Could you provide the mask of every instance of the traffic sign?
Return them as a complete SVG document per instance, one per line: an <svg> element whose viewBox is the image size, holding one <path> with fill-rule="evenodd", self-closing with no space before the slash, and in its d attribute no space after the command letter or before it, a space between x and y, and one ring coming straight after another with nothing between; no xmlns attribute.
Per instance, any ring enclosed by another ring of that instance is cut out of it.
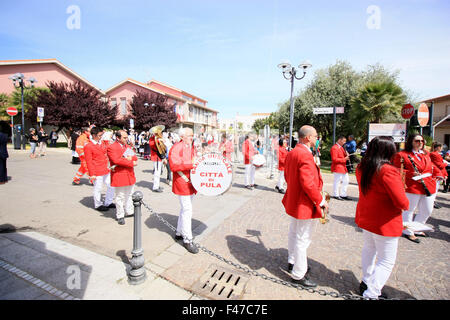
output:
<svg viewBox="0 0 450 320"><path fill-rule="evenodd" d="M18 110L16 108L12 107L8 107L6 111L9 116L14 116L18 114Z"/></svg>
<svg viewBox="0 0 450 320"><path fill-rule="evenodd" d="M426 103L423 103L419 105L417 117L418 121L420 126L423 127L427 126L429 119L429 112L428 107Z"/></svg>
<svg viewBox="0 0 450 320"><path fill-rule="evenodd" d="M39 118L43 118L44 116L44 108L40 107L38 107L37 110L37 115Z"/></svg>
<svg viewBox="0 0 450 320"><path fill-rule="evenodd" d="M382 124L374 123L370 123L369 126L369 143L375 136L389 136L393 138L395 143L396 142L398 143L406 141L406 123L386 123Z"/></svg>
<svg viewBox="0 0 450 320"><path fill-rule="evenodd" d="M313 114L333 114L333 107L321 107L319 108L313 108ZM336 112L337 114L341 114L344 113L344 107L336 107Z"/></svg>
<svg viewBox="0 0 450 320"><path fill-rule="evenodd" d="M414 108L411 104L407 104L402 107L401 114L404 119L410 119L414 114L415 109Z"/></svg>

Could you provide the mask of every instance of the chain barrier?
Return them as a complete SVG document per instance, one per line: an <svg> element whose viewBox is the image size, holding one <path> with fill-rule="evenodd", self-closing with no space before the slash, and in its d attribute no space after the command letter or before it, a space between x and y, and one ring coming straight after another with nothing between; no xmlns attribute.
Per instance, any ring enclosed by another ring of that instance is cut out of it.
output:
<svg viewBox="0 0 450 320"><path fill-rule="evenodd" d="M225 263L250 275L262 278L262 279L266 280L289 287L295 288L299 290L305 290L310 293L316 293L322 296L330 296L334 298L342 298L346 300L377 300L377 299L363 297L363 296L352 294L343 294L336 292L331 291L329 292L323 289L318 289L305 287L301 285L290 282L273 277L268 276L234 262L225 258L203 246L190 240L191 244L197 248ZM176 233L176 228L154 211L146 204L141 200L142 205L151 213L149 214L154 214L157 218L160 221L170 229ZM384 298L380 296L379 300L398 300L400 299L388 298ZM183 240L187 240L186 239L183 234Z"/></svg>

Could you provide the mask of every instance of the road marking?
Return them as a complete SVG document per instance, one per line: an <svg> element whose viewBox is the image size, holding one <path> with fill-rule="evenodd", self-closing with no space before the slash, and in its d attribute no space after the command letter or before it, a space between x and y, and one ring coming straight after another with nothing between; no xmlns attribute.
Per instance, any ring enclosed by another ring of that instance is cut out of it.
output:
<svg viewBox="0 0 450 320"><path fill-rule="evenodd" d="M45 291L61 299L66 300L81 300L74 297L69 294L57 289L49 284L31 275L26 272L15 267L0 259L0 268L1 268L11 273L25 281L29 282L32 285L36 286Z"/></svg>

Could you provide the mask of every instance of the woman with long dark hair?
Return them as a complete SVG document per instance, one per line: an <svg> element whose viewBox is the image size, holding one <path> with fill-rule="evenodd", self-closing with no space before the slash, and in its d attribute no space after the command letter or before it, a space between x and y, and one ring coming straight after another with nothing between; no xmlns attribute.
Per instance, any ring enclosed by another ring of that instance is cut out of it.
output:
<svg viewBox="0 0 450 320"><path fill-rule="evenodd" d="M402 211L408 208L409 204L399 170L392 165L391 161L396 152L395 145L390 137L375 137L370 142L364 157L356 170L356 176L359 187L359 198L356 211L355 221L358 226L363 229L362 270L363 274L359 293L365 297L376 299L380 296L385 297L381 292L391 273L395 263L399 238L402 234L403 226Z"/></svg>
<svg viewBox="0 0 450 320"><path fill-rule="evenodd" d="M424 149L425 141L424 137L419 134L411 134L408 138L404 150L396 154L394 161L394 165L401 169L403 162L403 172L405 173L406 195L409 201L409 208L403 212L403 221L407 223L414 222L425 224L432 212L434 204L436 189L436 177L440 175L440 170L433 165L428 152ZM404 229L403 233L404 237L416 243L420 243L418 236L426 237L427 235L423 232L415 232L409 229ZM418 207L418 212L413 220L414 211Z"/></svg>

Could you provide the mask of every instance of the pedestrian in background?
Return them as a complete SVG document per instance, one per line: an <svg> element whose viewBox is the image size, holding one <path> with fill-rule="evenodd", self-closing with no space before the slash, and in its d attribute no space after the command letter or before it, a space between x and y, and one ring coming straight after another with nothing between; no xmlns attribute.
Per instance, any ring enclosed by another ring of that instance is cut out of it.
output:
<svg viewBox="0 0 450 320"><path fill-rule="evenodd" d="M344 146L349 156L349 160L346 163L347 169L349 173L352 173L354 171L353 168L353 164L354 164L356 160L356 156L355 154L357 145L353 135L349 135L348 138L348 139Z"/></svg>
<svg viewBox="0 0 450 320"><path fill-rule="evenodd" d="M7 159L9 156L7 149L8 136L7 134L0 131L0 185L8 182L7 171Z"/></svg>
<svg viewBox="0 0 450 320"><path fill-rule="evenodd" d="M396 147L390 137L375 137L368 145L367 154L357 168L356 173L360 196L357 205L355 219L356 224L363 230L362 269L363 276L360 285L360 294L365 297L376 299L380 296L387 298L381 291L388 279L394 266L397 254L398 240L403 231L402 210L408 210L409 202L405 192L402 179L398 170L390 161L396 152Z"/></svg>
<svg viewBox="0 0 450 320"><path fill-rule="evenodd" d="M51 133L50 134L50 147L56 147L56 143L58 139L58 132L57 134L56 129L53 129Z"/></svg>
<svg viewBox="0 0 450 320"><path fill-rule="evenodd" d="M279 139L278 158L278 163L279 177L278 182L275 188L278 192L284 194L285 192L284 188L285 180L284 172L285 168L285 161L288 153L287 149L288 145L287 140L283 139Z"/></svg>
<svg viewBox="0 0 450 320"><path fill-rule="evenodd" d="M45 156L46 154L47 142L49 138L48 134L45 131L43 127L40 127L39 129L38 136L39 140L38 141L39 143L38 156Z"/></svg>
<svg viewBox="0 0 450 320"><path fill-rule="evenodd" d="M36 147L39 142L39 139L35 129L34 128L30 128L29 131L30 132L28 138L29 138L30 148L30 158L36 158Z"/></svg>
<svg viewBox="0 0 450 320"><path fill-rule="evenodd" d="M81 133L80 129L77 128L72 131L70 138L71 142L71 146L70 148L72 151L72 164L80 164L80 160L78 155L76 151L76 142Z"/></svg>

